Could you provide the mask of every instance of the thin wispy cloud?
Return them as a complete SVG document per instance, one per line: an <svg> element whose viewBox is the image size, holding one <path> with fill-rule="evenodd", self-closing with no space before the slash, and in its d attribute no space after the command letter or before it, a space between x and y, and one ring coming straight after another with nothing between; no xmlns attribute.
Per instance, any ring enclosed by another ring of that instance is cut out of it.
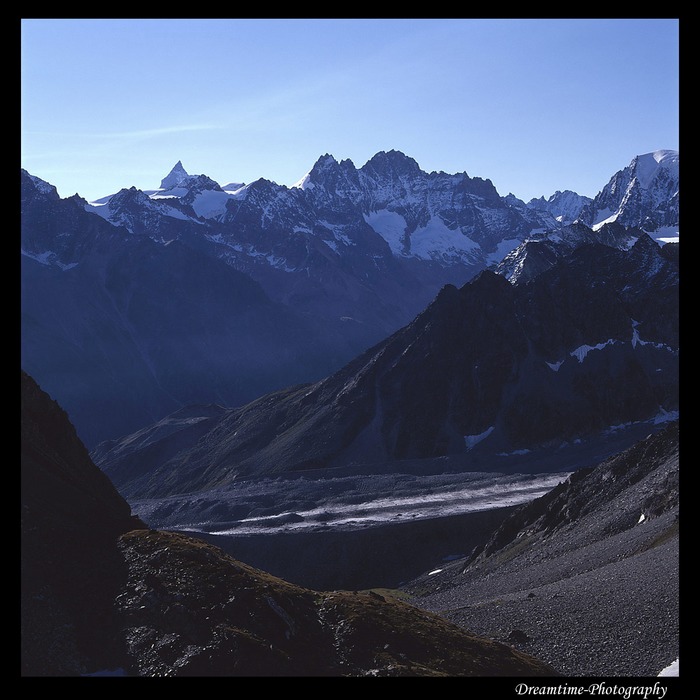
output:
<svg viewBox="0 0 700 700"><path fill-rule="evenodd" d="M102 132L60 132L50 131L28 130L24 131L24 136L76 137L91 139L122 140L144 139L166 135L189 132L206 131L223 128L222 126L211 124L193 124L191 125L183 125L161 126L155 128L120 131Z"/></svg>

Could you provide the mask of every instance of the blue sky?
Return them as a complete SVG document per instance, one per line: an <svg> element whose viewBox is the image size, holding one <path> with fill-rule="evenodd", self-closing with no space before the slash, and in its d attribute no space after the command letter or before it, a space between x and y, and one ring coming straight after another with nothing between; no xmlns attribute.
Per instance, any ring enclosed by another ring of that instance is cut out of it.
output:
<svg viewBox="0 0 700 700"><path fill-rule="evenodd" d="M290 187L326 152L361 166L378 151L396 149L414 158L424 171L462 172L491 179L501 196L511 192L525 201L567 188L592 197L636 155L660 149L679 149L679 21L674 19L384 19L24 19L21 24L21 167L55 185L63 198L78 193L89 201L126 187L155 188L179 159L190 174L206 174L221 184L253 181L262 177Z"/></svg>

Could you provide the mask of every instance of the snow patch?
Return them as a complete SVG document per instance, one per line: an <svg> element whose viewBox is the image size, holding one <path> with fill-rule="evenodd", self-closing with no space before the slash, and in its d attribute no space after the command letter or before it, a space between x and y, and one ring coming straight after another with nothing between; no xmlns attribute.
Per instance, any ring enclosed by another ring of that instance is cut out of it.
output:
<svg viewBox="0 0 700 700"><path fill-rule="evenodd" d="M679 420L679 411L666 411L665 409L661 408L658 414L654 417L653 422L656 425L668 422Z"/></svg>
<svg viewBox="0 0 700 700"><path fill-rule="evenodd" d="M597 211L596 221L591 227L592 231L597 231L602 228L605 224L612 223L616 221L620 214L619 210L611 213L609 209L607 209Z"/></svg>
<svg viewBox="0 0 700 700"><path fill-rule="evenodd" d="M563 360L561 361L553 363L547 362L546 363L547 365L552 371L557 372L564 361Z"/></svg>
<svg viewBox="0 0 700 700"><path fill-rule="evenodd" d="M384 209L365 214L364 219L387 243L395 256L414 257L423 260L431 260L446 262L457 260L472 259L480 252L481 247L458 229L450 229L440 216L434 215L425 226L417 228L409 237L407 230L408 226L404 217L397 212ZM503 244L504 249L510 244Z"/></svg>
<svg viewBox="0 0 700 700"><path fill-rule="evenodd" d="M231 195L227 192L212 190L205 190L197 195L192 205L192 207L197 215L203 218L208 219L215 218L225 213L228 200L231 199Z"/></svg>
<svg viewBox="0 0 700 700"><path fill-rule="evenodd" d="M388 244L391 250L394 255L404 255L404 243L407 224L403 216L395 212L387 210L379 210L364 215L365 220Z"/></svg>
<svg viewBox="0 0 700 700"><path fill-rule="evenodd" d="M581 364L589 352L596 350L601 350L608 345L614 344L617 341L610 339L602 343L599 343L594 346L584 344L573 350L570 354L572 357L576 357Z"/></svg>
<svg viewBox="0 0 700 700"><path fill-rule="evenodd" d="M21 249L21 254L38 262L43 265L48 266L54 265L64 271L70 270L78 265L78 262L67 263L63 263L55 252L51 251L46 251L35 253Z"/></svg>
<svg viewBox="0 0 700 700"><path fill-rule="evenodd" d="M488 254L486 261L488 265L497 264L501 262L505 256L517 248L522 242L518 239L506 239L498 243L496 250L493 252Z"/></svg>
<svg viewBox="0 0 700 700"><path fill-rule="evenodd" d="M465 253L469 257L473 257L477 251L481 250L480 245L469 238L458 229L449 229L440 216L433 216L425 227L416 229L410 237L410 248L412 256L427 260L449 261L455 259L464 259Z"/></svg>
<svg viewBox="0 0 700 700"><path fill-rule="evenodd" d="M679 677L679 659L677 659L664 668L658 675L658 677L665 677L663 676L672 677Z"/></svg>
<svg viewBox="0 0 700 700"><path fill-rule="evenodd" d="M464 436L465 444L468 450L470 450L490 435L494 429L495 426L491 426L481 433L482 434Z"/></svg>
<svg viewBox="0 0 700 700"><path fill-rule="evenodd" d="M57 255L51 251L46 251L39 253L34 253L26 251L22 249L21 254L32 259L33 259L43 265L49 266L51 264L50 259L51 257Z"/></svg>
<svg viewBox="0 0 700 700"><path fill-rule="evenodd" d="M632 421L616 425L609 426L604 432L604 434L612 434L618 431L626 429L633 426L648 423L656 425L679 420L679 410L668 411L661 407L659 407L658 413L651 419L639 421Z"/></svg>
<svg viewBox="0 0 700 700"><path fill-rule="evenodd" d="M310 172L305 175L298 181L292 185L292 189L299 189L303 190L312 189L315 187L314 183L310 179Z"/></svg>

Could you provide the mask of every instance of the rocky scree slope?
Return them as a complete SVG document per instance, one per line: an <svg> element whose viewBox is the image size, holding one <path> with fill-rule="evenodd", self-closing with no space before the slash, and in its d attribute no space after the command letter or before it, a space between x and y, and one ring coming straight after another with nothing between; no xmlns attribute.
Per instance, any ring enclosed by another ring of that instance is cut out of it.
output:
<svg viewBox="0 0 700 700"><path fill-rule="evenodd" d="M438 617L395 599L368 592L314 592L293 585L234 560L217 547L174 533L152 531L130 516L130 508L92 462L64 412L26 373L22 372L22 520L21 659L23 676L127 675L132 676L541 676L555 673L547 665L504 644L481 639Z"/></svg>
<svg viewBox="0 0 700 700"><path fill-rule="evenodd" d="M594 468L579 470L546 495L514 510L487 543L467 557L406 585L414 603L487 636L510 643L547 661L566 676L653 676L679 657L679 431L677 421Z"/></svg>

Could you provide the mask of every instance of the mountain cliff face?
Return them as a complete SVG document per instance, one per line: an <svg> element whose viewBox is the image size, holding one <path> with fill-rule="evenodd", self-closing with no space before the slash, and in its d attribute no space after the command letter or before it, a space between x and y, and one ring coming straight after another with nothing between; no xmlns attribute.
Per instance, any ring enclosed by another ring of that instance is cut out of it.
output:
<svg viewBox="0 0 700 700"><path fill-rule="evenodd" d="M432 614L375 593L343 592L320 593L300 588L234 560L215 547L175 533L152 531L130 516L130 508L92 462L63 411L26 373L22 373L21 529L22 533L21 652L22 676L126 675L131 676L554 676L552 668L504 644L481 639Z"/></svg>
<svg viewBox="0 0 700 700"><path fill-rule="evenodd" d="M567 676L655 676L679 656L679 428L676 422L593 468L579 470L547 494L514 510L487 542L468 557L448 564L428 577L424 575L406 587L416 604L429 610L438 610L454 621L546 659Z"/></svg>
<svg viewBox="0 0 700 700"><path fill-rule="evenodd" d="M648 232L653 232L669 228L677 230L679 225L679 155L677 151L661 150L635 157L627 167L615 174L599 194L582 211L580 217L581 221L594 228L606 222L615 221L625 226L637 226Z"/></svg>
<svg viewBox="0 0 700 700"><path fill-rule="evenodd" d="M245 406L222 413L197 443L161 460L140 454L132 437L100 447L93 456L121 490L139 497L152 497L222 486L237 477L349 465L364 465L474 453L494 454L556 446L589 438L615 426L646 420L678 410L678 266L644 233L626 250L588 243L585 236L567 254L552 258L540 271L512 284L503 276L486 270L460 289L447 285L424 312L407 326L322 381L267 395Z"/></svg>

